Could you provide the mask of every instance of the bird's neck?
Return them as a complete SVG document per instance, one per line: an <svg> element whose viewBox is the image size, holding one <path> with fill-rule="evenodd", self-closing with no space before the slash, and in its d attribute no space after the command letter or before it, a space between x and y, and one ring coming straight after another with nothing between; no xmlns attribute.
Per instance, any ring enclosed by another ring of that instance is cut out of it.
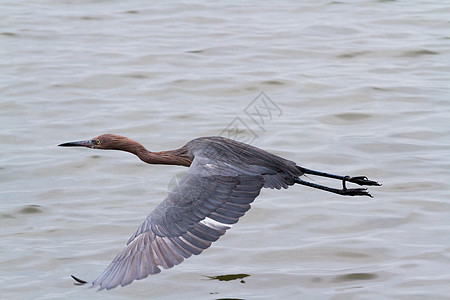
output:
<svg viewBox="0 0 450 300"><path fill-rule="evenodd" d="M157 152L151 152L147 150L145 152L138 156L141 160L149 164L160 164L175 165L179 165L189 167L192 161L188 156L183 153L180 153L179 149L174 150L165 151Z"/></svg>
<svg viewBox="0 0 450 300"><path fill-rule="evenodd" d="M151 164L157 164L178 165L185 166L189 167L192 161L192 158L188 154L187 148L185 147L173 150L157 152L152 152L148 150L143 146L136 142L132 147L127 147L127 149L120 149L134 154L140 158L144 162Z"/></svg>

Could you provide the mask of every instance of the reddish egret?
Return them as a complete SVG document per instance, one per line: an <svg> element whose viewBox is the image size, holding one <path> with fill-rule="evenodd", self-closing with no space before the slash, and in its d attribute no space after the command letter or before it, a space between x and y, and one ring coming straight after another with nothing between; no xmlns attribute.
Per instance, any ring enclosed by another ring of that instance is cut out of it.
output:
<svg viewBox="0 0 450 300"><path fill-rule="evenodd" d="M179 165L189 167L185 175L168 195L146 218L142 224L127 242L127 246L120 252L103 273L91 282L92 287L97 286L101 289L111 289L119 285L126 286L136 279L141 279L160 272L160 267L166 269L178 264L193 254L198 255L220 237L250 209L250 205L259 194L262 187L274 189L287 188L296 183L346 196L371 196L365 188L346 188L346 181L360 185L377 186L381 184L362 176L353 177L337 175L311 170L297 165L293 162L250 145L222 137L205 137L194 139L179 149L159 152L151 152L137 142L122 136L110 134L104 134L89 140L65 143L58 146L66 147L79 146L98 149L122 150L134 154L147 164L160 164ZM299 179L306 174L326 177L341 180L343 187L339 189L321 185ZM77 281L82 284L87 282L72 276Z"/></svg>

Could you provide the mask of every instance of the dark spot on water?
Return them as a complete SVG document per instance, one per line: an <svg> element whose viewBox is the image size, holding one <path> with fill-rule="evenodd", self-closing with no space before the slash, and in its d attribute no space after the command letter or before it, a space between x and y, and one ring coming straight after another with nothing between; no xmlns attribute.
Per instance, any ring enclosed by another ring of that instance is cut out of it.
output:
<svg viewBox="0 0 450 300"><path fill-rule="evenodd" d="M140 13L136 10L130 10L125 12L127 14L136 14Z"/></svg>
<svg viewBox="0 0 450 300"><path fill-rule="evenodd" d="M376 274L368 273L349 273L351 274L340 275L335 277L333 281L334 282L344 282L355 281L366 280L370 280L374 279L378 277Z"/></svg>
<svg viewBox="0 0 450 300"><path fill-rule="evenodd" d="M353 52L341 54L336 57L340 58L351 58L363 55L367 53L367 51L360 51L358 52Z"/></svg>
<svg viewBox="0 0 450 300"><path fill-rule="evenodd" d="M171 82L176 85L179 84L183 84L188 82L188 80L182 79L177 79L179 80L175 80Z"/></svg>
<svg viewBox="0 0 450 300"><path fill-rule="evenodd" d="M231 274L227 275L211 276L204 276L212 280L226 281L230 281L244 278L249 276L251 275L245 274ZM245 283L245 281L241 279L241 283Z"/></svg>
<svg viewBox="0 0 450 300"><path fill-rule="evenodd" d="M9 214L0 214L0 219L14 219L15 217L13 215Z"/></svg>
<svg viewBox="0 0 450 300"><path fill-rule="evenodd" d="M264 84L273 85L283 85L284 83L285 82L274 80L269 80L261 82Z"/></svg>
<svg viewBox="0 0 450 300"><path fill-rule="evenodd" d="M17 37L17 34L10 32L2 32L1 35L11 37Z"/></svg>
<svg viewBox="0 0 450 300"><path fill-rule="evenodd" d="M91 21L96 20L101 20L101 18L100 17L92 16L84 16L80 18L82 19L81 20Z"/></svg>
<svg viewBox="0 0 450 300"><path fill-rule="evenodd" d="M376 87L372 87L373 90L380 91L388 91L391 89L386 88Z"/></svg>
<svg viewBox="0 0 450 300"><path fill-rule="evenodd" d="M434 51L423 49L424 50L419 50L407 51L400 55L402 57L417 57L425 55L436 55L440 53Z"/></svg>
<svg viewBox="0 0 450 300"><path fill-rule="evenodd" d="M204 50L188 50L190 51L186 51L186 53L191 53L196 54L204 52Z"/></svg>
<svg viewBox="0 0 450 300"><path fill-rule="evenodd" d="M41 213L43 212L42 209L39 208L42 206L38 205L26 205L28 206L24 206L21 210L20 208L19 213L24 214L30 214Z"/></svg>
<svg viewBox="0 0 450 300"><path fill-rule="evenodd" d="M322 278L318 277L313 277L311 280L312 283L318 283L322 282Z"/></svg>
<svg viewBox="0 0 450 300"><path fill-rule="evenodd" d="M348 121L362 120L365 119L370 118L370 116L369 114L361 113L343 113L341 114L336 114L335 116L340 119Z"/></svg>
<svg viewBox="0 0 450 300"><path fill-rule="evenodd" d="M126 77L131 78L140 79L144 79L148 77L144 74L129 74L127 75L126 76Z"/></svg>

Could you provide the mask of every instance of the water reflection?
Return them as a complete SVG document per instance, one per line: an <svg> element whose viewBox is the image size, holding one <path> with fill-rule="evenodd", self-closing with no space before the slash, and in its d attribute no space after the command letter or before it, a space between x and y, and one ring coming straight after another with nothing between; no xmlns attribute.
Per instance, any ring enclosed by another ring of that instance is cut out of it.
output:
<svg viewBox="0 0 450 300"><path fill-rule="evenodd" d="M375 274L371 273L350 273L348 274L340 275L335 277L333 280L333 282L346 282L353 281L366 280L370 280L378 278L379 277Z"/></svg>
<svg viewBox="0 0 450 300"><path fill-rule="evenodd" d="M205 277L206 277L212 280L225 281L230 281L235 280L242 279L251 275L246 274L228 274L228 275L210 276L205 275ZM244 283L245 283L244 279L239 282Z"/></svg>

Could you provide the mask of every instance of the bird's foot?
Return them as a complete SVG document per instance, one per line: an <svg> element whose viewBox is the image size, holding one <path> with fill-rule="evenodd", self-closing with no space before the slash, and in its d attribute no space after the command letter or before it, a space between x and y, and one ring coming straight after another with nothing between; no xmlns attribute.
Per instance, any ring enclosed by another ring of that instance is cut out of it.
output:
<svg viewBox="0 0 450 300"><path fill-rule="evenodd" d="M368 192L366 188L354 188L348 189L346 186L346 181L361 185L380 185L380 184L374 181L368 180L369 179L365 176L359 176L355 177L345 176L342 182L343 186L342 193L342 195L353 196L367 196L372 197L370 193Z"/></svg>
<svg viewBox="0 0 450 300"><path fill-rule="evenodd" d="M353 188L349 189L347 188L343 188L341 191L340 195L351 196L368 196L372 198L372 195L368 192L366 188Z"/></svg>
<svg viewBox="0 0 450 300"><path fill-rule="evenodd" d="M376 186L381 186L381 184L375 181L370 180L365 176L354 176L356 177L345 176L345 177L343 181L344 188L345 186L345 181L351 182L359 185Z"/></svg>

